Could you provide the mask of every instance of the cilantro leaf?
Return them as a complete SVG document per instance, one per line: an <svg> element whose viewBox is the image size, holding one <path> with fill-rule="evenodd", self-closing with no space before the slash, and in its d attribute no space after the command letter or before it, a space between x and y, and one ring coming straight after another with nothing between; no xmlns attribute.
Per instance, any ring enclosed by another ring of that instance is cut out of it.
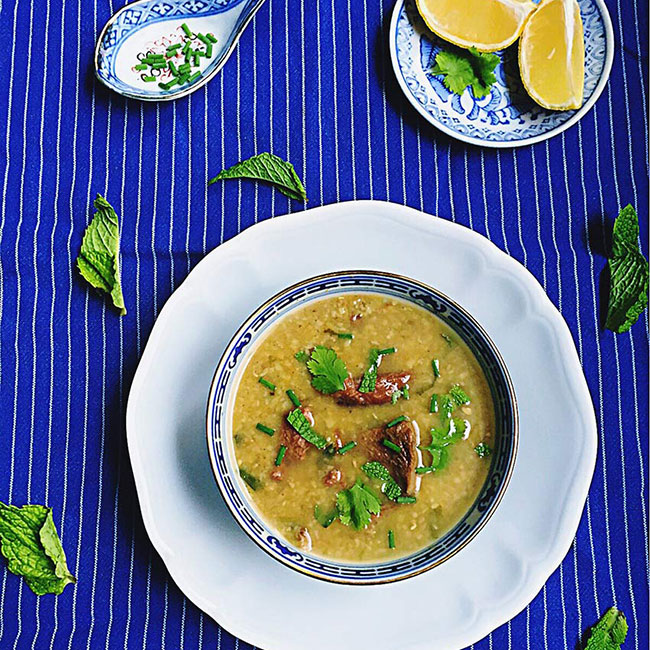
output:
<svg viewBox="0 0 650 650"><path fill-rule="evenodd" d="M337 494L337 507L341 523L347 526L351 526L357 530L365 529L371 521L371 514L379 515L381 510L381 505L379 501L372 491L359 480L350 488L342 491Z"/></svg>
<svg viewBox="0 0 650 650"><path fill-rule="evenodd" d="M470 399L466 392L456 383L449 391L449 396L454 405L458 407L469 404L470 403Z"/></svg>
<svg viewBox="0 0 650 650"><path fill-rule="evenodd" d="M588 641L585 650L619 650L627 635L628 627L624 614L616 608L612 606L603 616L597 624L593 627Z"/></svg>
<svg viewBox="0 0 650 650"><path fill-rule="evenodd" d="M53 521L51 509L41 505L26 505L20 508L0 503L0 551L7 560L9 570L15 574L23 576L26 582L35 594L42 595L49 593L60 595L67 584L77 582L69 571L66 562L65 554L62 547Z"/></svg>
<svg viewBox="0 0 650 650"><path fill-rule="evenodd" d="M377 348L371 348L369 356L369 367L365 372L358 390L362 393L370 393L375 391L379 365L381 364L382 356Z"/></svg>
<svg viewBox="0 0 650 650"><path fill-rule="evenodd" d="M334 350L321 346L316 346L312 352L310 360L307 363L307 367L313 376L312 385L316 390L325 394L330 394L344 389L344 381L348 376L348 372L344 362L339 358Z"/></svg>
<svg viewBox="0 0 650 650"><path fill-rule="evenodd" d="M308 420L300 408L298 407L290 412L286 417L287 421L299 435L319 449L323 449L327 444L327 440L322 436L313 430Z"/></svg>
<svg viewBox="0 0 650 650"><path fill-rule="evenodd" d="M620 213L615 222L613 232L612 255L608 261L610 273L610 292L605 327L616 333L622 333L628 331L648 305L648 283L649 271L648 262L642 254L638 246L639 224L637 213L632 206L628 204Z"/></svg>
<svg viewBox="0 0 650 650"><path fill-rule="evenodd" d="M268 152L263 152L221 171L217 176L209 180L208 186L220 180L246 178L269 182L289 198L301 201L307 201L306 191L292 164Z"/></svg>
<svg viewBox="0 0 650 650"><path fill-rule="evenodd" d="M436 56L433 66L430 71L434 75L444 75L443 82L446 87L455 94L462 95L467 87L471 86L474 96L478 99L485 97L490 93L491 86L497 81L494 71L500 60L498 55L491 53L482 53L474 48L467 50L458 49L453 51L440 50Z"/></svg>
<svg viewBox="0 0 650 650"><path fill-rule="evenodd" d="M102 197L98 194L94 202L96 212L84 235L79 256L77 260L77 265L81 274L92 286L110 294L113 303L120 311L121 316L127 313L125 307L121 286L119 261L120 243L119 220L112 206Z"/></svg>
<svg viewBox="0 0 650 650"><path fill-rule="evenodd" d="M363 472L367 474L370 478L374 478L383 481L382 490L388 499L395 500L402 494L401 488L393 478L388 469L382 464L376 461L372 461L364 464L361 468Z"/></svg>

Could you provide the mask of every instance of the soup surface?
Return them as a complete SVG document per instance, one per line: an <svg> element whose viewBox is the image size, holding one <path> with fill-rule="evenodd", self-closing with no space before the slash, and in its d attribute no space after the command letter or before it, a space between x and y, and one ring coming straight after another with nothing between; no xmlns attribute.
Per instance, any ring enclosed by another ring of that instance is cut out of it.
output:
<svg viewBox="0 0 650 650"><path fill-rule="evenodd" d="M386 296L354 293L322 298L287 315L269 330L250 356L238 387L233 416L234 447L241 474L262 517L290 543L324 557L360 562L394 559L425 547L452 527L469 509L487 477L494 425L493 403L485 376L469 348L440 319L416 305Z"/></svg>

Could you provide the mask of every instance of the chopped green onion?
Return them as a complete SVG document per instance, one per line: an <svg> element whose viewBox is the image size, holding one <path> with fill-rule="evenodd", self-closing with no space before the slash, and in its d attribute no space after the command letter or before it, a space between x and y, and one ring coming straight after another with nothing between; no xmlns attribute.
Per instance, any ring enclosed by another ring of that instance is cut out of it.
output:
<svg viewBox="0 0 650 650"><path fill-rule="evenodd" d="M430 408L430 413L437 413L438 411L438 395L434 393L431 397Z"/></svg>
<svg viewBox="0 0 650 650"><path fill-rule="evenodd" d="M212 47L212 43L209 42L206 46L206 56L209 58L211 58L213 53Z"/></svg>
<svg viewBox="0 0 650 650"><path fill-rule="evenodd" d="M287 448L285 445L281 445L278 452L275 460L275 464L276 466L280 466L283 460L287 450Z"/></svg>
<svg viewBox="0 0 650 650"><path fill-rule="evenodd" d="M276 391L276 387L274 384L263 377L258 378L258 382L270 390L272 393Z"/></svg>
<svg viewBox="0 0 650 650"><path fill-rule="evenodd" d="M433 373L436 378L440 377L439 363L439 359L433 359L432 361L432 365Z"/></svg>
<svg viewBox="0 0 650 650"><path fill-rule="evenodd" d="M207 38L213 43L217 43L217 40L213 33L207 33Z"/></svg>
<svg viewBox="0 0 650 650"><path fill-rule="evenodd" d="M191 45L189 41L186 41L184 46L182 50L182 53L185 54L191 49Z"/></svg>
<svg viewBox="0 0 650 650"><path fill-rule="evenodd" d="M199 52L195 50L193 54L193 63L195 67L200 65L200 54Z"/></svg>
<svg viewBox="0 0 650 650"><path fill-rule="evenodd" d="M400 446L385 438L382 442L383 445L388 448L398 453L399 453L403 452Z"/></svg>
<svg viewBox="0 0 650 650"><path fill-rule="evenodd" d="M174 54L177 49L181 46L181 43L177 43L175 44L167 47L166 53L169 57L170 54Z"/></svg>
<svg viewBox="0 0 650 650"><path fill-rule="evenodd" d="M436 471L435 470L435 468L431 466L425 466L421 467L417 467L415 470L417 474L424 474L432 472Z"/></svg>
<svg viewBox="0 0 650 650"><path fill-rule="evenodd" d="M142 79L145 82L155 82L157 79L157 77L153 76L143 76Z"/></svg>
<svg viewBox="0 0 650 650"><path fill-rule="evenodd" d="M294 391L290 389L289 388L286 392L287 395L291 401L296 407L300 407L301 403L299 399Z"/></svg>
<svg viewBox="0 0 650 650"><path fill-rule="evenodd" d="M396 347L391 347L377 351L381 355L389 355L394 353L398 350L397 349Z"/></svg>
<svg viewBox="0 0 650 650"><path fill-rule="evenodd" d="M207 45L210 41L209 40L206 36L201 33L198 33L197 36L198 39L202 42Z"/></svg>
<svg viewBox="0 0 650 650"><path fill-rule="evenodd" d="M256 429L270 436L273 436L276 430L272 428L265 425L261 423L257 423L256 425Z"/></svg>
<svg viewBox="0 0 650 650"><path fill-rule="evenodd" d="M145 64L138 64L134 66L135 71L136 70L145 70L149 67Z"/></svg>
<svg viewBox="0 0 650 650"><path fill-rule="evenodd" d="M200 77L202 73L199 71L198 71L193 74L193 75L189 77L188 82L188 83L192 83L193 82Z"/></svg>
<svg viewBox="0 0 650 650"><path fill-rule="evenodd" d="M394 549L395 547L395 539L393 530L392 529L388 531L388 545L390 549Z"/></svg>
<svg viewBox="0 0 650 650"><path fill-rule="evenodd" d="M191 70L191 64L187 63L183 63L185 64L181 64L178 68L179 73L189 73Z"/></svg>
<svg viewBox="0 0 650 650"><path fill-rule="evenodd" d="M309 355L303 350L301 350L296 353L295 353L294 357L300 362L305 363L310 359Z"/></svg>
<svg viewBox="0 0 650 650"><path fill-rule="evenodd" d="M240 467L239 472L241 477L251 488L251 489L255 491L262 486L262 482L256 477L248 472L244 468Z"/></svg>
<svg viewBox="0 0 650 650"><path fill-rule="evenodd" d="M173 61L169 61L168 64L170 70L174 76L178 76L179 75L179 71L178 70L174 64Z"/></svg>
<svg viewBox="0 0 650 650"><path fill-rule="evenodd" d="M408 385L405 385L402 392L404 399L408 401L410 398L409 388Z"/></svg>
<svg viewBox="0 0 650 650"><path fill-rule="evenodd" d="M151 64L152 69L163 69L167 67L167 63L163 61L159 62L156 62Z"/></svg>
<svg viewBox="0 0 650 650"><path fill-rule="evenodd" d="M400 496L396 498L397 503L404 504L411 504L416 502L416 498L412 496L408 496L404 495L406 496Z"/></svg>
<svg viewBox="0 0 650 650"><path fill-rule="evenodd" d="M338 452L341 455L343 455L355 447L358 444L354 441L351 441L339 449Z"/></svg>
<svg viewBox="0 0 650 650"><path fill-rule="evenodd" d="M193 34L186 23L182 23L181 27L185 34L188 38L191 38Z"/></svg>
<svg viewBox="0 0 650 650"><path fill-rule="evenodd" d="M351 333L343 332L339 332L341 333L336 333L336 334L339 339L352 340L354 339L354 335Z"/></svg>
<svg viewBox="0 0 650 650"><path fill-rule="evenodd" d="M401 415L396 418L388 423L385 428L390 428L406 420L407 420L407 416Z"/></svg>

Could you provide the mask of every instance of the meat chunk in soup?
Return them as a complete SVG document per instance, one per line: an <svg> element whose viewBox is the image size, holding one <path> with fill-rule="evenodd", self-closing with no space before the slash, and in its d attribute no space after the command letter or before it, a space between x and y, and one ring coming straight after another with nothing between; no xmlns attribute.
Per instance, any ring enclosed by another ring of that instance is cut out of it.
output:
<svg viewBox="0 0 650 650"><path fill-rule="evenodd" d="M344 389L333 394L337 402L342 405L355 406L361 406L378 405L390 403L393 394L398 391L403 389L411 379L411 373L407 372L401 372L397 373L392 373L378 374L374 392L364 393L357 390L361 382L361 378L355 379L349 376L344 382Z"/></svg>
<svg viewBox="0 0 650 650"><path fill-rule="evenodd" d="M367 455L369 460L379 462L387 468L404 493L413 495L416 485L416 474L415 469L418 464L417 452L418 434L413 423L409 421L403 421L391 427L383 426L366 431L360 437L360 444ZM383 440L388 440L401 448L399 453L388 448L384 445Z"/></svg>

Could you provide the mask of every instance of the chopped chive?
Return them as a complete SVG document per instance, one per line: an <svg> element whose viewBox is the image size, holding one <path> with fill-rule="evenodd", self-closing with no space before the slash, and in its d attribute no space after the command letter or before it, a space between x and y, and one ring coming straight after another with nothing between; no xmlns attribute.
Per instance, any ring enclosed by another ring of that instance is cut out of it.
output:
<svg viewBox="0 0 650 650"><path fill-rule="evenodd" d="M421 467L417 467L415 470L417 474L424 474L432 472L436 471L435 470L435 468L431 466L425 466Z"/></svg>
<svg viewBox="0 0 650 650"><path fill-rule="evenodd" d="M300 350L293 355L301 363L305 363L309 360L309 356L304 350Z"/></svg>
<svg viewBox="0 0 650 650"><path fill-rule="evenodd" d="M388 546L391 550L395 548L395 539L393 530L392 529L388 531Z"/></svg>
<svg viewBox="0 0 650 650"><path fill-rule="evenodd" d="M402 450L400 446L385 438L382 442L383 445L388 448L396 452L401 454Z"/></svg>
<svg viewBox="0 0 650 650"><path fill-rule="evenodd" d="M167 63L163 61L159 62L156 62L151 64L152 69L163 69L167 67Z"/></svg>
<svg viewBox="0 0 650 650"><path fill-rule="evenodd" d="M402 391L398 389L394 391L391 395L391 404L395 404L402 395Z"/></svg>
<svg viewBox="0 0 650 650"><path fill-rule="evenodd" d="M193 74L193 75L189 77L188 82L189 83L191 83L200 77L202 73L199 71L198 71Z"/></svg>
<svg viewBox="0 0 650 650"><path fill-rule="evenodd" d="M191 38L193 34L186 23L182 23L181 27L185 34L188 38Z"/></svg>
<svg viewBox="0 0 650 650"><path fill-rule="evenodd" d="M398 349L395 347L390 347L377 351L381 355L387 355L395 353Z"/></svg>
<svg viewBox="0 0 650 650"><path fill-rule="evenodd" d="M437 413L438 411L438 395L434 393L431 397L430 406L430 413Z"/></svg>
<svg viewBox="0 0 650 650"><path fill-rule="evenodd" d="M190 72L191 68L191 64L187 63L185 63L178 66L178 71L182 73L189 72Z"/></svg>
<svg viewBox="0 0 650 650"><path fill-rule="evenodd" d="M207 45L210 41L209 40L206 36L201 33L197 33L197 38L202 42Z"/></svg>
<svg viewBox="0 0 650 650"><path fill-rule="evenodd" d="M261 423L257 423L255 428L270 436L274 436L275 429L272 428L265 425Z"/></svg>
<svg viewBox="0 0 650 650"><path fill-rule="evenodd" d="M138 64L134 66L135 71L136 70L145 70L149 67L145 64Z"/></svg>
<svg viewBox="0 0 650 650"><path fill-rule="evenodd" d="M207 58L211 58L213 53L212 45L213 44L209 42L206 46L206 54Z"/></svg>
<svg viewBox="0 0 650 650"><path fill-rule="evenodd" d="M285 445L281 445L278 452L275 460L275 464L276 466L280 466L283 460L287 450L287 448Z"/></svg>
<svg viewBox="0 0 650 650"><path fill-rule="evenodd" d="M148 55L148 58L152 60L164 60L165 56L163 54L157 53L152 53Z"/></svg>
<svg viewBox="0 0 650 650"><path fill-rule="evenodd" d="M296 407L300 407L301 403L295 392L291 389L289 389L285 392L291 401Z"/></svg>
<svg viewBox="0 0 650 650"><path fill-rule="evenodd" d="M239 471L241 477L251 488L251 489L255 491L262 486L262 482L258 478L251 474L246 470L240 466Z"/></svg>
<svg viewBox="0 0 650 650"><path fill-rule="evenodd" d="M354 339L354 335L351 333L343 332L339 332L341 333L336 333L336 334L339 339L352 340Z"/></svg>
<svg viewBox="0 0 650 650"><path fill-rule="evenodd" d="M169 90L169 87L167 83L161 82L157 84L161 89L165 90Z"/></svg>
<svg viewBox="0 0 650 650"><path fill-rule="evenodd" d="M159 83L159 87L163 88L164 90L168 90L180 81L179 80L178 78L174 78L169 81L170 82L164 83Z"/></svg>
<svg viewBox="0 0 650 650"><path fill-rule="evenodd" d="M398 502L396 503L405 504L411 504L416 502L416 498L412 496L402 495L404 496L398 496L396 500Z"/></svg>
<svg viewBox="0 0 650 650"><path fill-rule="evenodd" d="M260 377L257 381L268 389L273 393L275 392L276 388L274 384L263 377Z"/></svg>
<svg viewBox="0 0 650 650"><path fill-rule="evenodd" d="M406 420L407 420L407 416L401 415L396 418L388 423L385 428L390 428Z"/></svg>
<svg viewBox="0 0 650 650"><path fill-rule="evenodd" d="M354 441L351 441L345 445L338 450L339 455L343 455L355 447L358 444Z"/></svg>
<svg viewBox="0 0 650 650"><path fill-rule="evenodd" d="M167 47L166 54L167 56L174 55L176 51L181 45L182 44L178 43Z"/></svg>
<svg viewBox="0 0 650 650"><path fill-rule="evenodd" d="M155 82L157 79L157 77L148 75L147 76L143 76L142 79L145 82Z"/></svg>
<svg viewBox="0 0 650 650"><path fill-rule="evenodd" d="M186 54L191 47L191 45L189 41L186 41L184 46L182 50L181 50L183 54Z"/></svg>
<svg viewBox="0 0 650 650"><path fill-rule="evenodd" d="M432 361L432 365L433 373L436 378L440 377L439 363L439 359L433 359Z"/></svg>
<svg viewBox="0 0 650 650"><path fill-rule="evenodd" d="M403 394L404 399L408 401L410 399L409 386L407 385L405 385L402 391L402 396Z"/></svg>
<svg viewBox="0 0 650 650"><path fill-rule="evenodd" d="M195 50L193 54L193 63L195 67L200 65L200 54L199 52Z"/></svg>
<svg viewBox="0 0 650 650"><path fill-rule="evenodd" d="M174 61L169 61L168 64L170 70L175 77L178 76L179 76L179 72L174 63L172 62Z"/></svg>
<svg viewBox="0 0 650 650"><path fill-rule="evenodd" d="M217 41L216 37L211 33L207 33L207 37L212 43L216 43Z"/></svg>

